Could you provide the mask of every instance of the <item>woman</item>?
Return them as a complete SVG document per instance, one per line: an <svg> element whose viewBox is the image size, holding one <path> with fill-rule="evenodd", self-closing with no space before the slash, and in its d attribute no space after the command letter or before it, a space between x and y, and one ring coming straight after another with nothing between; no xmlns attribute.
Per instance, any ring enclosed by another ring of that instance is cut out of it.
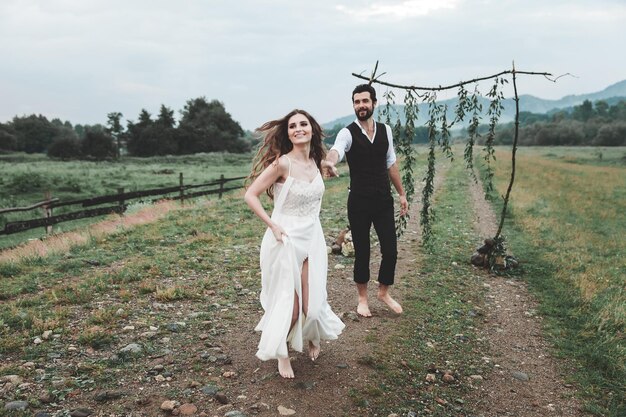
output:
<svg viewBox="0 0 626 417"><path fill-rule="evenodd" d="M296 109L280 119L266 123L257 130L264 134L264 141L255 158L255 163L250 177L255 179L245 192L245 201L259 218L268 226L261 243L260 258L262 277L261 303L265 313L255 329L262 332L256 356L262 360L277 359L279 374L285 378L293 378L294 374L288 354L288 341L294 350L302 352L304 343L308 343L309 357L314 361L320 353L320 340L336 339L345 326L332 311L327 302L326 284L327 276L327 256L325 240L319 219L319 213L324 189L324 185L320 170L325 151L322 142L322 128L306 111ZM270 218L261 203L260 195L265 192L274 200L274 209Z"/></svg>

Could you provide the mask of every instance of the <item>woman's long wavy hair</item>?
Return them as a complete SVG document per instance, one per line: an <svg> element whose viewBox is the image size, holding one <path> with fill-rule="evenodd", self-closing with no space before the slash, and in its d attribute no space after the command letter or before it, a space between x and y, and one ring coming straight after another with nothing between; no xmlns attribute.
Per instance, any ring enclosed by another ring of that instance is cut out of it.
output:
<svg viewBox="0 0 626 417"><path fill-rule="evenodd" d="M322 128L317 122L308 112L298 109L294 109L282 118L266 122L255 131L262 135L263 139L257 152L253 160L253 167L251 172L246 179L246 187L255 179L256 179L265 168L272 164L277 165L279 157L290 152L293 148L293 145L289 139L288 134L288 123L290 118L297 114L302 114L307 118L312 128L312 137L309 157L313 159L319 170L321 170L321 161L326 157L326 150L323 142L324 134ZM273 199L273 185L267 189L268 196Z"/></svg>

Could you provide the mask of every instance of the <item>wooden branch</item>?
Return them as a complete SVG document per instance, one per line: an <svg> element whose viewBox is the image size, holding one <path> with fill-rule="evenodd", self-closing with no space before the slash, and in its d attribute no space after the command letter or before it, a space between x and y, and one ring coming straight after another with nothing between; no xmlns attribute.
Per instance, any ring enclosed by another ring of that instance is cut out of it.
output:
<svg viewBox="0 0 626 417"><path fill-rule="evenodd" d="M21 207L9 208L0 209L0 214L4 213L15 212L28 211L39 207L48 205L59 200L58 198L54 198L48 200L36 203L30 206L25 207Z"/></svg>
<svg viewBox="0 0 626 417"><path fill-rule="evenodd" d="M514 98L516 107L515 120L514 124L515 128L514 133L514 137L512 151L512 164L510 181L504 198L500 221L498 229L494 239L497 239L500 235L503 227L510 195L513 185L515 177L516 161L516 154L519 131L519 100L516 83L516 72L513 65L512 77L514 92Z"/></svg>
<svg viewBox="0 0 626 417"><path fill-rule="evenodd" d="M554 79L550 79L553 75L551 73L543 72L515 71L517 70L507 70L496 74L488 76L476 78L471 80L458 82L460 83L447 86L430 87L412 86L407 86L380 81L376 78L369 77L369 78L359 74L352 73L353 76L367 81L371 83L377 83L385 86L407 90L434 91L442 91L460 87L461 86L498 77L502 75L509 74L541 75L552 81L556 82L557 79L568 74L562 75Z"/></svg>

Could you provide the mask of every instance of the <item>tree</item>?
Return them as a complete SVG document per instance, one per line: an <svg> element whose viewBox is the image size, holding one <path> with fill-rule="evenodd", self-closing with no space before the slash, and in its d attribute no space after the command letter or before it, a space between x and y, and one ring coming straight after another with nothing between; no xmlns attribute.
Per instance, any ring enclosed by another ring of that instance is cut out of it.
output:
<svg viewBox="0 0 626 417"><path fill-rule="evenodd" d="M109 158L113 158L117 156L116 147L113 137L104 131L95 129L88 129L81 144L81 150L84 155L97 160L101 160Z"/></svg>
<svg viewBox="0 0 626 417"><path fill-rule="evenodd" d="M162 128L174 128L176 123L174 116L174 111L170 109L164 105L161 105L158 117L155 122L155 124Z"/></svg>
<svg viewBox="0 0 626 417"><path fill-rule="evenodd" d="M0 123L0 152L5 151L16 151L18 148L18 142L16 132L10 126Z"/></svg>
<svg viewBox="0 0 626 417"><path fill-rule="evenodd" d="M138 122L127 121L127 147L129 154L136 156L147 156L151 155L150 150L145 148L145 134L142 140L142 135L145 130L153 125L154 123L151 118L151 114L146 110L142 109L139 115Z"/></svg>
<svg viewBox="0 0 626 417"><path fill-rule="evenodd" d="M244 132L240 125L227 113L223 104L216 100L209 102L203 97L188 100L182 112L182 118L179 125L181 131L180 153L187 153L224 151L235 152L246 152L249 148L249 144L242 139Z"/></svg>
<svg viewBox="0 0 626 417"><path fill-rule="evenodd" d="M574 107L573 114L574 119L579 120L584 122L590 119L594 114L593 107L591 101L586 100L580 105Z"/></svg>
<svg viewBox="0 0 626 417"><path fill-rule="evenodd" d="M107 114L107 127L106 131L113 137L116 143L116 155L118 159L121 154L121 139L123 135L123 127L120 121L123 114L120 112L112 112Z"/></svg>
<svg viewBox="0 0 626 417"><path fill-rule="evenodd" d="M66 137L62 137L55 140L48 148L47 155L53 158L59 158L63 160L80 158L82 154L81 149L81 145L77 138Z"/></svg>
<svg viewBox="0 0 626 417"><path fill-rule="evenodd" d="M44 115L32 115L24 117L14 117L12 121L11 126L16 133L18 145L18 150L28 153L42 153L46 151L48 147L56 138L59 132L59 128L50 123Z"/></svg>

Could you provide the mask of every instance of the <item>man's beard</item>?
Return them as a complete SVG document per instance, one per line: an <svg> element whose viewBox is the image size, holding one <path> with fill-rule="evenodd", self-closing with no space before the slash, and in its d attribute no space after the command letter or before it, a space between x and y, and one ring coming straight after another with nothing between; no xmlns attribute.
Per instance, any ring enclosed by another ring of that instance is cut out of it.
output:
<svg viewBox="0 0 626 417"><path fill-rule="evenodd" d="M365 121L369 119L373 114L373 110L367 109L364 110L366 115L362 116L360 114L362 110L363 109L357 110L356 109L355 113L359 121Z"/></svg>

